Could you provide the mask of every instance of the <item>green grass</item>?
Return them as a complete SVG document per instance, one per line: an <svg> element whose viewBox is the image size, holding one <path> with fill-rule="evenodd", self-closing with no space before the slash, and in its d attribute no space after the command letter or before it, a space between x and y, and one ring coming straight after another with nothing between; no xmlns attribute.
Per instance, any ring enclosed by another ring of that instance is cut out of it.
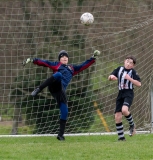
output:
<svg viewBox="0 0 153 160"><path fill-rule="evenodd" d="M130 160L153 160L153 134L145 134L143 135L135 135L134 137L130 137L127 135L125 135L127 140L126 142L117 142L117 135L93 136L66 136L66 141L62 142L57 140L56 137L0 137L0 156L2 160L59 160Z"/></svg>

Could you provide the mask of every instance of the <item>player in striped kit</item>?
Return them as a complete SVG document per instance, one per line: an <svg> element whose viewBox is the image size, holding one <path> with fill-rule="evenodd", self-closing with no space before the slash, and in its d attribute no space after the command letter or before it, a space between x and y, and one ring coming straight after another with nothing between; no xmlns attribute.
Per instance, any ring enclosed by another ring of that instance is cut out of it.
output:
<svg viewBox="0 0 153 160"><path fill-rule="evenodd" d="M118 80L118 84L119 92L116 100L115 119L116 127L118 135L118 140L121 141L125 141L125 139L122 121L122 116L123 114L129 123L129 136L131 136L135 134L135 125L131 114L129 110L131 105L134 97L134 93L133 88L134 90L134 85L140 87L141 85L140 77L139 76L135 70L133 69L136 63L136 58L132 56L129 56L125 58L124 62L124 66L120 66L117 68L109 75L108 80Z"/></svg>

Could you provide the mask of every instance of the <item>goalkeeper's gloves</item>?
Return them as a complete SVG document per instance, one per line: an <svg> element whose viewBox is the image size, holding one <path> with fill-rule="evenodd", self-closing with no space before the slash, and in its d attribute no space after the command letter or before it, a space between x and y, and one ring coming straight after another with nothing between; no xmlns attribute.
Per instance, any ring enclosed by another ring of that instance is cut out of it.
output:
<svg viewBox="0 0 153 160"><path fill-rule="evenodd" d="M24 66L30 62L33 62L33 59L31 58L27 58L27 59L23 61L22 65Z"/></svg>
<svg viewBox="0 0 153 160"><path fill-rule="evenodd" d="M100 51L99 50L95 50L92 57L95 58L96 58L100 55Z"/></svg>

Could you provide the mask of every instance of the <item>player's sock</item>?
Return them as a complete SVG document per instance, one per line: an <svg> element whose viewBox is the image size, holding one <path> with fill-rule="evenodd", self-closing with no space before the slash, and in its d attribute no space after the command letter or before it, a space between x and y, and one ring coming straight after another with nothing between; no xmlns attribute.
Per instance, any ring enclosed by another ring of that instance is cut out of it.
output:
<svg viewBox="0 0 153 160"><path fill-rule="evenodd" d="M66 120L60 119L60 127L59 132L57 138L59 140L65 140L64 135L63 137L64 133L66 124Z"/></svg>
<svg viewBox="0 0 153 160"><path fill-rule="evenodd" d="M125 116L125 117L129 123L129 127L130 125L129 130L129 136L133 136L135 133L135 126L131 113L127 116Z"/></svg>
<svg viewBox="0 0 153 160"><path fill-rule="evenodd" d="M130 126L134 126L134 123L131 113L127 116L125 116L125 117L129 123Z"/></svg>
<svg viewBox="0 0 153 160"><path fill-rule="evenodd" d="M116 123L116 127L119 140L120 139L125 139L124 134L123 126L122 122L120 123Z"/></svg>
<svg viewBox="0 0 153 160"><path fill-rule="evenodd" d="M66 120L60 119L60 125L59 134L57 135L63 136L64 134L66 124Z"/></svg>

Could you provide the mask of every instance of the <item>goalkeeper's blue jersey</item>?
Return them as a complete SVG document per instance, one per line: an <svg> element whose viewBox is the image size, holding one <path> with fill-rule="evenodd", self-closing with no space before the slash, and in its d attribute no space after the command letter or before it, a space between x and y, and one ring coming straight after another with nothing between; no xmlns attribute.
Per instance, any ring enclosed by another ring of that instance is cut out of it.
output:
<svg viewBox="0 0 153 160"><path fill-rule="evenodd" d="M33 61L33 63L38 65L41 66L47 67L51 69L52 69L53 73L60 72L62 74L62 78L61 82L63 86L63 87L66 91L66 89L73 76L84 70L94 63L95 62L95 58L91 57L91 58L87 60L81 64L80 65L76 65L68 64L69 65L62 64L59 62L52 62L48 60L44 60L37 58L36 57Z"/></svg>

